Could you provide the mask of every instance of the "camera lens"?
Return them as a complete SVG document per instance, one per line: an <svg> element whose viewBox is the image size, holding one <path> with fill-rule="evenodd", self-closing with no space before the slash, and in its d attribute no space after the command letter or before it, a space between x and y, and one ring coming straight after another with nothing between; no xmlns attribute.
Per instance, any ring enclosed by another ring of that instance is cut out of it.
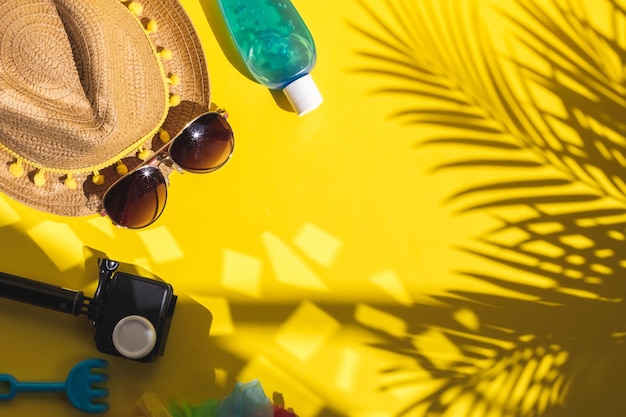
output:
<svg viewBox="0 0 626 417"><path fill-rule="evenodd" d="M131 315L123 318L114 327L112 335L112 340L115 348L121 355L130 359L139 359L144 357L152 351L156 343L157 335L155 328L151 322L143 316L135 315Z"/></svg>

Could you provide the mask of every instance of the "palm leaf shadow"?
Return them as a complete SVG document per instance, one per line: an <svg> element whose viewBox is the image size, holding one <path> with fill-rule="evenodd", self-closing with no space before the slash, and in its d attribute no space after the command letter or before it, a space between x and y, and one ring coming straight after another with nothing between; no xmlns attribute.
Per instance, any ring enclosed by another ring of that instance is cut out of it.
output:
<svg viewBox="0 0 626 417"><path fill-rule="evenodd" d="M613 15L608 29L594 26L579 3L563 1L512 0L515 10L501 8L498 13L511 26L513 47L506 54L496 51L478 12L463 20L452 2L387 1L390 17L385 21L363 0L357 1L373 25L349 24L369 42L367 48L354 51L366 62L357 71L377 75L390 84L373 92L414 98L410 107L399 107L391 117L418 127L430 124L442 129L440 135L423 138L418 145L473 148L464 158L442 162L434 170L506 168L506 176L452 192L446 204L461 204L460 213L481 210L499 221L501 226L478 237L475 247L458 249L485 261L488 272L461 270L456 273L522 295L518 297L458 291L440 300L446 308L417 305L396 314L411 325L404 339L374 328L387 341L377 346L415 360L416 364L444 382L438 390L409 404L405 412L441 413L459 406L464 415L509 415L522 416L624 414L626 407L616 389L626 368L623 342L624 284L620 276L626 265L620 251L626 238L626 187L624 182L626 125L620 120L626 108L623 67L626 51L617 39L626 10L612 0L603 1ZM444 363L432 360L432 352L419 350L414 340L436 328L458 347L458 360ZM450 319L453 312L461 309L475 313L482 325L478 332ZM509 219L502 209L524 207L529 215ZM512 77L518 82L518 91L510 85ZM442 39L448 39L449 48L442 48ZM398 384L417 383L410 378ZM386 374L402 371L390 368Z"/></svg>
<svg viewBox="0 0 626 417"><path fill-rule="evenodd" d="M541 36L532 30L524 30L524 24L516 17L505 11L501 12L522 32L516 39L536 55L543 55L548 49L553 56L546 59L549 70L541 72L520 59L512 58L521 77L528 80L524 86L540 87L543 92L549 92L562 104L556 109L544 106L536 98L533 102L533 108L544 122L541 135L533 135L534 146L552 163L558 166L572 178L585 184L600 194L613 197L623 203L626 187L622 178L626 164L624 141L626 126L621 120L626 103L624 99L623 73L613 77L605 68L607 51L622 63L626 52L613 38L609 38L590 25L583 16L576 15L556 3L559 21L542 12L536 2L519 2L520 6L543 27L552 29L551 36ZM608 2L615 11L623 16L626 11L609 0ZM575 134L566 135L560 128L564 126ZM595 47L598 43L605 47Z"/></svg>

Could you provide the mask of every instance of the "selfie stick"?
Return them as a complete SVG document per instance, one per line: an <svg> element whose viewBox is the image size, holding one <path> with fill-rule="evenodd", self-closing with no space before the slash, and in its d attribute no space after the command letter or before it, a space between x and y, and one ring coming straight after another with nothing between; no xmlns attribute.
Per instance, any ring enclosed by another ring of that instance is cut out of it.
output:
<svg viewBox="0 0 626 417"><path fill-rule="evenodd" d="M1 272L0 273L0 296L17 301L66 313L78 316L80 314L88 314L89 304L93 299L84 296L83 292L71 290L57 286L24 278Z"/></svg>

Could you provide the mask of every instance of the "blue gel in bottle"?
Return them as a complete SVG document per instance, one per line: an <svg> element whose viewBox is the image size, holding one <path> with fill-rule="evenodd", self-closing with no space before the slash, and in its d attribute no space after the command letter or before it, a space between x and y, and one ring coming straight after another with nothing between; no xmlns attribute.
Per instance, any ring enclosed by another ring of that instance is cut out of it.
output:
<svg viewBox="0 0 626 417"><path fill-rule="evenodd" d="M237 50L250 72L258 82L271 89L282 90L299 116L303 115L317 108L323 102L322 97L310 74L315 64L316 58L315 44L307 27L298 12L289 0L218 0L223 17Z"/></svg>

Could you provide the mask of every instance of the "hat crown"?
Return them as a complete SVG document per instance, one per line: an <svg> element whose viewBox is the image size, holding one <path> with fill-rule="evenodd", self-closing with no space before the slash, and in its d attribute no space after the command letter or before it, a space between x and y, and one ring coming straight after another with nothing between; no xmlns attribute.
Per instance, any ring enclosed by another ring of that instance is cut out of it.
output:
<svg viewBox="0 0 626 417"><path fill-rule="evenodd" d="M53 15L49 13L47 21L41 20L34 25L30 25L28 31L23 31L21 26L15 25L6 28L3 35L12 40L19 40L19 44L13 41L4 42L1 56L11 56L12 60L2 60L9 67L5 69L5 74L10 77L15 77L14 81L16 86L22 87L28 94L25 100L29 101L28 96L41 95L41 100L56 100L62 97L66 91L72 92L80 81L77 70L82 68L82 62L75 62L70 43L63 22L58 19L50 19ZM76 59L82 59L78 55Z"/></svg>
<svg viewBox="0 0 626 417"><path fill-rule="evenodd" d="M61 172L88 172L111 164L151 137L162 123L166 115L168 94L163 71L153 47L138 20L118 0L81 1L59 0L5 0L0 7L0 143L11 154L38 168Z"/></svg>

